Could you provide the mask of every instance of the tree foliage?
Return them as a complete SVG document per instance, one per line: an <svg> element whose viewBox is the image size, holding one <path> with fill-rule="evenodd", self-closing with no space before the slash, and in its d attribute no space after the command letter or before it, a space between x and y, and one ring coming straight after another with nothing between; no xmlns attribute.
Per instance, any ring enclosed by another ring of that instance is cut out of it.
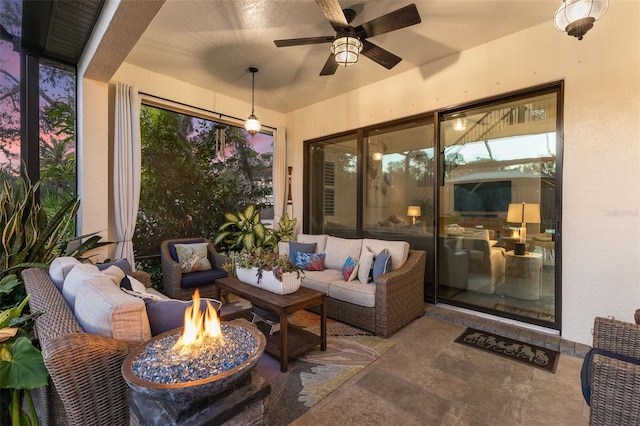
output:
<svg viewBox="0 0 640 426"><path fill-rule="evenodd" d="M155 108L143 106L141 110L142 155L141 190L138 219L134 239L134 245L137 256L158 254L161 241L170 238L197 236L214 239L217 230L224 221L224 212L235 211L246 204L261 204L271 193L271 187L260 183L260 177L271 172L272 155L257 153L239 128L221 125L217 123ZM226 150L220 153L220 131L225 133Z"/></svg>

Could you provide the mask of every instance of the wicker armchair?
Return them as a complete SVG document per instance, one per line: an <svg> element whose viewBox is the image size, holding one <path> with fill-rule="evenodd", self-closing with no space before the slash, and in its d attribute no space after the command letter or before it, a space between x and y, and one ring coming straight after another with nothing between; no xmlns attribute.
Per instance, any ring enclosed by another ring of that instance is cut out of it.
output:
<svg viewBox="0 0 640 426"><path fill-rule="evenodd" d="M34 268L25 270L21 273L27 293L30 295L29 304L31 312L44 312L36 319L35 332L40 344L45 365L50 375L50 384L34 391L39 419L43 425L129 425L129 411L126 395L128 388L121 374L121 366L124 358L141 343L116 340L84 332L61 294L51 280L46 271ZM133 273L134 277L143 282L147 282L148 274L138 271Z"/></svg>
<svg viewBox="0 0 640 426"><path fill-rule="evenodd" d="M161 257L163 288L163 293L172 298L183 300L190 300L196 288L199 289L200 297L207 298L215 298L217 294L216 290L215 279L225 277L226 273L223 269L223 265L227 262L228 258L218 253L215 249L210 240L206 239L183 238L163 241L161 244ZM171 246L177 244L193 243L196 242L204 242L208 244L208 257L213 269L208 271L204 271L192 272L188 274L183 273L180 264L171 252ZM184 285L189 280L190 284Z"/></svg>
<svg viewBox="0 0 640 426"><path fill-rule="evenodd" d="M635 364L596 353L593 357L591 392L591 404L590 425L640 425L640 365ZM598 317L595 320L594 330L593 347L626 357L640 359L640 309L635 314L636 324Z"/></svg>

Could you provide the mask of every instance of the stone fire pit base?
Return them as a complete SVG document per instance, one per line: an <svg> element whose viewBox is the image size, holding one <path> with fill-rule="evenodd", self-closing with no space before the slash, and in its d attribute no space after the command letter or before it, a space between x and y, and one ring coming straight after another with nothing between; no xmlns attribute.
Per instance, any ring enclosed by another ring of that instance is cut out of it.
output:
<svg viewBox="0 0 640 426"><path fill-rule="evenodd" d="M221 393L195 401L178 403L149 398L142 394L129 389L127 394L130 410L131 425L207 425L211 424L222 425L229 423L247 425L263 425L267 423L267 409L270 392L270 384L253 370L246 378L231 388Z"/></svg>

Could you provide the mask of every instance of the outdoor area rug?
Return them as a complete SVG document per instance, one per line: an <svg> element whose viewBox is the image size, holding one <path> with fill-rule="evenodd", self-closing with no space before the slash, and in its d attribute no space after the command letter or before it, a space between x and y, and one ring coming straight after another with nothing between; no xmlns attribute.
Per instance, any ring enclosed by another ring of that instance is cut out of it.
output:
<svg viewBox="0 0 640 426"><path fill-rule="evenodd" d="M555 372L560 353L557 351L522 342L476 329L471 328L467 328L454 342L495 354L553 373Z"/></svg>
<svg viewBox="0 0 640 426"><path fill-rule="evenodd" d="M374 361L391 349L396 343L390 340L373 336L369 333L342 323L327 319L327 350L322 352L319 347L290 360L288 371L284 373L279 373L279 362L273 362L273 367L278 369L269 380L271 387L271 392L268 409L270 425L287 425ZM320 320L318 315L304 310L294 313L288 321L320 335Z"/></svg>

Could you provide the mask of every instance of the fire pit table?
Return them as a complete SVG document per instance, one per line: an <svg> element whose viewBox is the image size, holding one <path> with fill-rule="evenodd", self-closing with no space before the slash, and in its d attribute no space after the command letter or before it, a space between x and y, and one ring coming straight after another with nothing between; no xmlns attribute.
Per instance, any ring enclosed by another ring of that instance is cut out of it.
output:
<svg viewBox="0 0 640 426"><path fill-rule="evenodd" d="M276 294L245 283L234 277L227 277L216 280L219 301L221 289L245 299L252 303L275 313L280 317L280 331L274 334L266 333L266 352L280 358L281 372L286 372L288 368L288 358L301 354L319 343L322 351L326 350L326 318L327 314L326 303L326 294L309 288L301 287L296 292L284 295ZM321 316L321 332L320 336L288 323L287 316L297 311L311 306L320 306Z"/></svg>

